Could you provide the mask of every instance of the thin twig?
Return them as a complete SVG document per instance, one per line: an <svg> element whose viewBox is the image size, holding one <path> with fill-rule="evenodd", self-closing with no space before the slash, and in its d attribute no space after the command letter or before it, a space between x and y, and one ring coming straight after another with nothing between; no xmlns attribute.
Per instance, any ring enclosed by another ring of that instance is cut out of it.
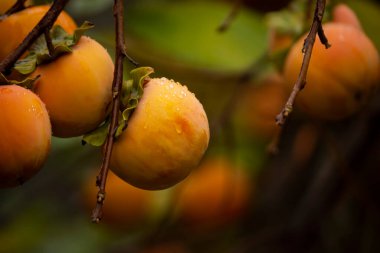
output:
<svg viewBox="0 0 380 253"><path fill-rule="evenodd" d="M13 67L16 62L26 51L35 41L38 37L42 35L48 28L52 26L66 5L70 0L55 0L52 5L48 11L39 22L25 38L21 44L10 54L0 63L0 72L5 74L9 73L11 68Z"/></svg>
<svg viewBox="0 0 380 253"><path fill-rule="evenodd" d="M7 16L11 15L12 14L22 10L25 9L25 2L28 0L17 0L17 1L11 8L6 11L4 15Z"/></svg>
<svg viewBox="0 0 380 253"><path fill-rule="evenodd" d="M305 87L306 83L306 78L309 65L316 36L318 34L319 38L326 48L330 47L327 38L324 33L322 27L322 23L323 15L325 10L326 0L318 0L316 4L316 8L314 14L313 22L309 33L304 42L302 52L304 56L300 72L298 78L288 99L281 113L276 116L276 123L279 125L284 125L288 117L291 113L293 109L294 104L296 97L301 90Z"/></svg>
<svg viewBox="0 0 380 253"><path fill-rule="evenodd" d="M46 43L49 53L50 56L53 56L54 48L54 47L50 34L50 28L49 28L45 30L44 34Z"/></svg>
<svg viewBox="0 0 380 253"><path fill-rule="evenodd" d="M223 21L218 28L218 32L223 32L227 30L231 23L235 18L239 12L241 8L242 2L242 0L235 0L235 1L234 5L233 5L231 10Z"/></svg>
<svg viewBox="0 0 380 253"><path fill-rule="evenodd" d="M124 30L123 17L124 9L123 0L114 0L114 12L116 35L116 47L115 66L113 83L112 87L113 93L112 116L110 128L104 148L104 155L102 165L100 169L100 172L97 178L96 183L99 188L99 191L97 195L97 202L92 214L92 221L97 223L101 220L102 216L102 209L106 194L105 189L108 172L114 139L114 135L116 130L118 126L118 119L120 106L120 102L119 95L121 91L122 84L123 78L123 62L126 57L124 43Z"/></svg>

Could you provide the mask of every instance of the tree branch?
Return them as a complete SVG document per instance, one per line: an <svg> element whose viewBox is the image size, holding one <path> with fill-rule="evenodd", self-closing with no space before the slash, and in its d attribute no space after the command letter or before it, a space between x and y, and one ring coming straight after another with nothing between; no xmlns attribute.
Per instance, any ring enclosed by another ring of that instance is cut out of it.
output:
<svg viewBox="0 0 380 253"><path fill-rule="evenodd" d="M22 10L25 9L25 2L28 0L17 0L17 1L10 9L5 12L4 16L6 17L12 14Z"/></svg>
<svg viewBox="0 0 380 253"><path fill-rule="evenodd" d="M120 106L120 96L123 78L123 62L126 57L125 49L124 45L125 41L124 36L124 30L123 17L124 9L123 0L114 0L114 12L116 35L116 48L115 63L114 78L112 87L113 91L112 116L110 128L104 148L104 155L103 160L98 177L96 183L99 188L99 191L97 195L97 202L92 214L92 221L97 223L101 220L102 216L102 209L106 194L105 189L107 177L109 169L110 160L111 156L115 133L118 126L118 122Z"/></svg>
<svg viewBox="0 0 380 253"><path fill-rule="evenodd" d="M279 125L284 125L287 119L291 113L293 109L294 104L296 97L301 90L305 87L306 83L306 78L309 65L316 36L318 33L319 38L326 48L330 47L327 38L324 33L322 27L322 23L323 15L325 10L326 0L317 0L316 7L314 14L313 22L310 30L308 35L305 40L302 52L304 56L301 68L300 73L291 93L282 111L276 117L276 123Z"/></svg>
<svg viewBox="0 0 380 253"><path fill-rule="evenodd" d="M54 47L50 34L50 28L49 28L45 30L44 34L46 43L49 53L50 56L53 56L54 48Z"/></svg>
<svg viewBox="0 0 380 253"><path fill-rule="evenodd" d="M10 54L0 63L0 72L5 74L9 73L11 68L13 67L16 62L26 51L35 41L40 35L44 34L45 31L54 24L59 15L63 10L66 5L70 0L55 0L49 10L39 22L32 30L18 47Z"/></svg>

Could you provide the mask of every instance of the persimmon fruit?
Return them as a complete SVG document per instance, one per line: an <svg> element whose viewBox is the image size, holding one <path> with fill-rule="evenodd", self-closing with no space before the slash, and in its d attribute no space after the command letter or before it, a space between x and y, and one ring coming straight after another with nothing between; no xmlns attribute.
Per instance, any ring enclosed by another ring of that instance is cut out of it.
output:
<svg viewBox="0 0 380 253"><path fill-rule="evenodd" d="M97 127L107 116L112 98L112 85L114 65L110 56L104 47L94 40L86 36L82 36L78 43L72 48L72 52L64 55L47 64L41 65L32 73L32 77L40 76L33 86L34 91L41 99L45 103L49 113L52 124L53 135L60 137L69 137L80 136Z"/></svg>
<svg viewBox="0 0 380 253"><path fill-rule="evenodd" d="M227 159L223 157L213 157L203 161L199 167L186 179L174 188L175 201L176 209L175 213L179 221L194 231L209 231L236 222L244 213L248 208L248 204L252 195L253 186L246 170L234 165Z"/></svg>
<svg viewBox="0 0 380 253"><path fill-rule="evenodd" d="M7 55L11 53L23 40L34 27L41 19L49 9L51 7L48 5L41 5L37 6L33 6L13 14L0 21L0 60L4 59ZM60 25L67 33L72 34L77 27L76 23L74 21L67 13L63 11L58 17L54 25Z"/></svg>
<svg viewBox="0 0 380 253"><path fill-rule="evenodd" d="M324 24L323 28L329 42L332 46L326 50L319 40L315 41L306 81L306 87L299 93L296 102L300 108L313 117L325 120L341 120L350 116L359 111L369 100L379 82L379 54L375 47L371 41L358 26L352 16L345 18L339 17L340 22L333 22ZM287 87L291 90L296 81L301 67L303 56L301 52L304 41L304 37L296 42L287 56L284 68L284 75Z"/></svg>
<svg viewBox="0 0 380 253"><path fill-rule="evenodd" d="M106 197L103 209L104 216L102 220L108 226L113 229L120 230L132 230L141 228L145 226L154 224L155 219L159 219L166 209L166 192L157 192L149 191L134 187L118 177L111 171L109 171L107 179L106 192ZM94 208L98 189L95 185L96 174L92 173L84 182L82 192L85 208L90 211Z"/></svg>
<svg viewBox="0 0 380 253"><path fill-rule="evenodd" d="M174 185L182 180L190 173L191 169L197 166L207 148L209 140L209 127L207 117L202 105L190 91L179 83L163 78L152 78L145 84L143 96L129 121L128 126L114 144L110 167L116 174L132 185L145 189L154 190L167 188Z"/></svg>
<svg viewBox="0 0 380 253"><path fill-rule="evenodd" d="M279 131L279 127L276 125L275 120L276 115L280 112L286 101L287 97L286 89L284 87L284 80L282 76L276 73L272 73L265 76L261 79L243 89L237 108L237 115L240 126L250 135L263 140L269 140Z"/></svg>
<svg viewBox="0 0 380 253"><path fill-rule="evenodd" d="M51 135L51 128L48 113L42 101L33 93L29 90L15 85L5 85L0 87L0 131L1 135L0 142L0 188L5 187L12 187L21 184L29 179L39 171L43 165L46 159L50 149Z"/></svg>

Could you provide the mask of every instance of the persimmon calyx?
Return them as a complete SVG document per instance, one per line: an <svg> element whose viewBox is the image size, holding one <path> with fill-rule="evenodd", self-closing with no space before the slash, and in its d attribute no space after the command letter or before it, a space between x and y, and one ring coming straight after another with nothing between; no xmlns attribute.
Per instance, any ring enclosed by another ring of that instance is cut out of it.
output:
<svg viewBox="0 0 380 253"><path fill-rule="evenodd" d="M42 35L33 43L29 49L28 55L24 58L17 61L14 68L16 70L23 75L27 75L32 73L37 67L39 65L50 62L62 55L68 53L72 53L72 47L77 44L80 39L85 32L90 29L94 27L94 26L91 22L85 21L81 26L76 29L72 35L67 33L62 27L58 25L53 27L50 32L51 41L53 45L53 51L49 52L45 37Z"/></svg>
<svg viewBox="0 0 380 253"><path fill-rule="evenodd" d="M116 129L114 134L115 138L119 137L126 128L128 124L128 121L134 110L137 107L140 100L143 95L143 90L145 82L149 79L150 74L154 73L154 69L150 67L140 67L133 69L130 73L130 79L123 82L122 89L120 96L121 106L119 114L118 125ZM82 141L83 145L87 143L94 146L98 147L104 144L108 134L111 122L111 118L109 116L102 124L92 131L87 134L83 136Z"/></svg>
<svg viewBox="0 0 380 253"><path fill-rule="evenodd" d="M0 85L11 85L9 84L17 85L23 87L27 89L32 89L34 82L41 76L32 77L28 77L23 80L20 81L7 79L1 72L0 74Z"/></svg>

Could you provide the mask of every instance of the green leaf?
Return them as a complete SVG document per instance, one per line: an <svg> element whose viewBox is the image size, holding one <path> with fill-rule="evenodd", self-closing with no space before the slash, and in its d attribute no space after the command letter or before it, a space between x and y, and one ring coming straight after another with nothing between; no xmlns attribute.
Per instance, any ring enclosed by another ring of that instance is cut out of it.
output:
<svg viewBox="0 0 380 253"><path fill-rule="evenodd" d="M121 101L123 106L122 117L119 121L119 125L124 126L121 128L125 128L130 117L133 111L137 106L143 94L143 88L145 81L149 76L150 74L154 73L154 69L150 67L140 67L133 69L130 73L131 79L124 82L122 89L121 97ZM116 137L118 137L121 133L120 131L119 135L117 132Z"/></svg>
<svg viewBox="0 0 380 253"><path fill-rule="evenodd" d="M34 82L41 76L37 76L33 78L25 78L24 80L20 81L12 80L8 80L1 72L0 74L0 85L16 85L21 86L28 89L32 89Z"/></svg>
<svg viewBox="0 0 380 253"><path fill-rule="evenodd" d="M82 143L87 143L93 146L97 147L101 146L105 143L109 130L110 124L110 120L108 120L105 122L100 126L94 130L84 135L82 139Z"/></svg>
<svg viewBox="0 0 380 253"><path fill-rule="evenodd" d="M85 21L82 25L75 30L73 36L73 40L74 44L76 44L84 34L86 31L92 28L94 28L95 25L92 23L88 21Z"/></svg>
<svg viewBox="0 0 380 253"><path fill-rule="evenodd" d="M132 51L143 61L165 66L176 66L228 73L238 73L250 67L253 62L262 55L267 46L267 30L262 15L242 8L227 31L220 33L216 30L231 10L231 6L221 1L205 1L196 0L192 1L150 1L138 2L127 9L129 20L126 24L131 42L127 48Z"/></svg>
<svg viewBox="0 0 380 253"><path fill-rule="evenodd" d="M120 96L121 104L121 112L119 112L118 125L115 134L115 138L119 137L127 127L129 119L133 111L138 105L139 101L143 94L143 88L145 81L154 71L154 69L150 67L141 67L133 69L130 73L131 79L123 82L122 89ZM82 142L90 144L94 146L102 146L105 142L108 134L110 123L110 118L106 122L91 132L83 136Z"/></svg>
<svg viewBox="0 0 380 253"><path fill-rule="evenodd" d="M121 102L123 106L123 108L136 107L139 100L142 96L143 92L143 87L145 80L150 74L154 73L154 69L150 67L140 67L133 69L130 73L131 79L128 80L123 83L121 95Z"/></svg>
<svg viewBox="0 0 380 253"><path fill-rule="evenodd" d="M29 55L23 59L17 61L14 67L15 70L24 75L27 75L31 73L36 69L37 65L37 55L33 54L31 54Z"/></svg>
<svg viewBox="0 0 380 253"><path fill-rule="evenodd" d="M37 66L42 64L47 63L55 59L64 54L71 53L72 51L72 47L77 44L83 34L89 29L93 28L95 26L91 23L87 21L75 30L73 35L68 34L63 28L59 26L55 26L51 29L50 34L52 42L54 49L52 53L49 52L46 41L44 35L40 36L32 46L30 47L28 56L16 62L14 69L23 74L27 75L31 73L35 70Z"/></svg>
<svg viewBox="0 0 380 253"><path fill-rule="evenodd" d="M119 118L118 126L116 130L115 137L116 138L120 136L127 126L127 119L124 119L121 115Z"/></svg>

